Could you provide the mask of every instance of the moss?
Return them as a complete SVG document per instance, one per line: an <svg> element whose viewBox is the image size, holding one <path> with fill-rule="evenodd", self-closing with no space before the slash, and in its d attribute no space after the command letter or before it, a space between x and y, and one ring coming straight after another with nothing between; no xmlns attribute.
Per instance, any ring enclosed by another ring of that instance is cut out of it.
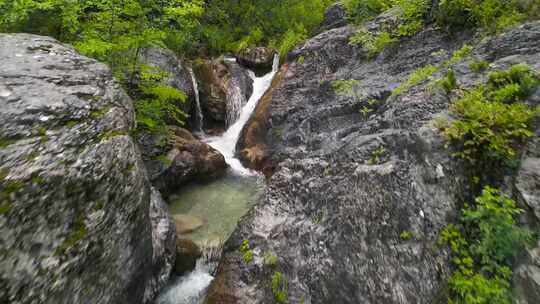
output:
<svg viewBox="0 0 540 304"><path fill-rule="evenodd" d="M65 126L70 129L81 123L81 121L75 120L71 120L67 122L66 122Z"/></svg>
<svg viewBox="0 0 540 304"><path fill-rule="evenodd" d="M2 202L4 203L0 203L0 215L4 215L8 213L12 208L13 206L11 202Z"/></svg>
<svg viewBox="0 0 540 304"><path fill-rule="evenodd" d="M111 110L112 106L106 106L101 109L90 112L90 118L95 120L100 119L100 118Z"/></svg>
<svg viewBox="0 0 540 304"><path fill-rule="evenodd" d="M114 130L102 133L103 134L98 135L98 140L101 141L108 140L115 137L120 136L129 135L129 132L126 130L121 129L119 130Z"/></svg>
<svg viewBox="0 0 540 304"><path fill-rule="evenodd" d="M436 81L435 84L438 87L442 89L448 94L452 92L453 90L457 88L457 80L455 74L452 70L450 70L445 77Z"/></svg>
<svg viewBox="0 0 540 304"><path fill-rule="evenodd" d="M2 149L8 147L10 145L11 145L16 142L16 140L4 138L0 138L0 149Z"/></svg>
<svg viewBox="0 0 540 304"><path fill-rule="evenodd" d="M439 70L439 67L437 67L433 65L427 65L415 71L408 79L408 80L403 83L392 91L392 95L398 95L431 76L432 75Z"/></svg>
<svg viewBox="0 0 540 304"><path fill-rule="evenodd" d="M38 185L38 186L42 185L46 183L46 180L42 177L38 175L37 175L32 178L32 182L34 185Z"/></svg>
<svg viewBox="0 0 540 304"><path fill-rule="evenodd" d="M168 167L172 165L172 160L171 160L165 155L162 155L155 157L155 160L160 162L167 167Z"/></svg>
<svg viewBox="0 0 540 304"><path fill-rule="evenodd" d="M264 256L264 263L265 265L270 267L273 268L277 267L279 261L277 256L271 252L266 252Z"/></svg>
<svg viewBox="0 0 540 304"><path fill-rule="evenodd" d="M49 141L49 138L47 134L47 129L43 127L42 127L38 129L38 133L40 137L41 143L45 143Z"/></svg>
<svg viewBox="0 0 540 304"><path fill-rule="evenodd" d="M301 57L300 55L297 61L299 62L297 63L303 64L305 62L305 58L302 54Z"/></svg>
<svg viewBox="0 0 540 304"><path fill-rule="evenodd" d="M81 240L85 238L88 233L84 220L84 215L81 213L79 213L74 222L71 231L62 244L56 249L55 254L58 255L64 254L68 250L77 244Z"/></svg>
<svg viewBox="0 0 540 304"><path fill-rule="evenodd" d="M465 44L458 50L454 52L451 58L443 63L443 66L446 67L456 64L467 56L471 54L474 48L470 45L469 44Z"/></svg>
<svg viewBox="0 0 540 304"><path fill-rule="evenodd" d="M409 231L404 231L400 234L400 238L404 241L408 241L412 239L413 237L413 233Z"/></svg>

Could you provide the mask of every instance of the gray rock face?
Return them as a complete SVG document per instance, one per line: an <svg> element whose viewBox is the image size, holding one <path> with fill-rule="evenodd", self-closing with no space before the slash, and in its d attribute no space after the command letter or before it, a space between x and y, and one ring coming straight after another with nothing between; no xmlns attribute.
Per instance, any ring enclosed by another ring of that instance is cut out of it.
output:
<svg viewBox="0 0 540 304"><path fill-rule="evenodd" d="M274 270L265 265L263 257L268 251L279 258L278 269L289 280L288 297L290 303L437 303L444 299L443 290L450 272L448 252L435 246L441 228L456 220L457 212L469 193L463 167L444 146L444 140L433 122L437 117L447 117L452 100L446 93L433 87L430 81L445 74L441 71L397 95L390 93L418 68L431 64L438 65L462 46L467 37L451 38L431 27L385 51L373 60L367 59L366 49L347 43L354 31L353 27L341 27L321 33L293 51L292 56L305 58L284 65L244 130L238 149L249 165L266 172L270 179L262 201L243 219L227 244L217 275L209 294L208 303L272 303L271 278ZM492 69L505 69L516 63L527 63L536 69L540 68L540 22L524 25L476 46L472 55L452 65L460 87L467 88L485 81L488 72L476 73L467 67L474 57L492 62ZM335 80L357 80L350 92L339 95L333 88ZM239 249L243 240L248 240L254 256L253 263L246 264ZM431 55L443 49L449 54L441 57ZM376 19L368 28L379 27Z"/></svg>
<svg viewBox="0 0 540 304"><path fill-rule="evenodd" d="M168 76L163 80L164 84L168 85L174 88L182 90L188 96L187 101L178 105L183 111L190 114L191 118L196 117L195 108L195 93L190 73L186 63L175 55L174 52L168 49L158 48L150 48L142 50L140 55L142 63L146 64L168 74Z"/></svg>
<svg viewBox="0 0 540 304"><path fill-rule="evenodd" d="M143 303L153 297L167 271L167 262L155 268L152 262L162 260L157 249L160 242L151 238L153 234L150 216L151 191L137 146L128 134L134 125L134 114L131 100L114 79L106 66L80 55L70 47L65 46L50 38L23 34L0 34L0 158L0 303Z"/></svg>
<svg viewBox="0 0 540 304"><path fill-rule="evenodd" d="M150 217L152 228L152 241L153 249L152 262L154 271L152 280L146 289L145 300L150 302L156 294L158 294L162 287L167 284L177 257L176 250L176 232L175 225L170 215L168 206L162 198L161 194L153 186L151 189L150 212Z"/></svg>

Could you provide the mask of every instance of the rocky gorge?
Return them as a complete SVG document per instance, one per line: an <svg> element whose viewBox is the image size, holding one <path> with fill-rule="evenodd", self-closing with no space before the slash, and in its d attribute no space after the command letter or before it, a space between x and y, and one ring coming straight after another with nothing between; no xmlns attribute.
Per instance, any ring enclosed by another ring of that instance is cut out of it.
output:
<svg viewBox="0 0 540 304"><path fill-rule="evenodd" d="M74 48L47 37L27 34L0 34L0 299L0 303L408 303L447 303L447 281L452 273L452 252L439 244L440 230L457 221L463 203L474 199L467 163L457 157L440 128L441 121L453 120L453 102L471 88L490 79L488 73L524 63L540 71L540 22L529 22L496 35L481 37L467 30L454 35L432 24L414 36L401 39L375 56L365 47L349 42L359 29L349 24L344 8L338 4L330 6L320 27L305 41L280 59L274 50L261 47L249 48L235 55L189 60L178 57L173 51L159 47L144 49L138 55L146 66L166 72L162 84L184 91L187 100L177 105L190 116L182 126L169 119L166 133L138 130L134 103L107 66L79 54ZM497 185L525 210L519 222L536 233L540 227L540 169L537 116L534 135L524 148L517 170L497 172ZM516 304L540 303L540 242L536 242L517 262L512 280ZM397 26L396 11L390 10L364 25L369 32ZM434 85L453 71L458 89L447 91ZM530 106L540 106L540 87L525 99ZM428 76L411 81L418 71L433 66ZM473 69L471 63L481 61L489 63L484 70Z"/></svg>

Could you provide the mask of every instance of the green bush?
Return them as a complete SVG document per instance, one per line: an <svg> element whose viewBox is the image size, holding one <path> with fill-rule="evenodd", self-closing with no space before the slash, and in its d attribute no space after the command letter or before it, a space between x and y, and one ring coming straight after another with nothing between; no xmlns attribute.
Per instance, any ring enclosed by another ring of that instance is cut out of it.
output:
<svg viewBox="0 0 540 304"><path fill-rule="evenodd" d="M534 239L529 231L517 226L515 218L524 211L516 207L516 203L496 189L486 186L473 205L464 205L459 223L447 226L441 233L440 240L442 244L448 244L452 252L452 262L454 266L454 271L448 281L450 292L449 303L506 304L512 303L512 294L510 282L512 275L511 267L516 256Z"/></svg>
<svg viewBox="0 0 540 304"><path fill-rule="evenodd" d="M538 17L540 10L540 3L536 1L507 0L503 1L499 0L480 0L476 1L468 0L440 0L437 12L437 20L438 24L453 30L464 28L482 28L492 33L499 32L510 26L512 26L531 18Z"/></svg>
<svg viewBox="0 0 540 304"><path fill-rule="evenodd" d="M538 79L526 65L515 65L508 71L497 72L490 74L490 79L487 86L480 86L470 91L466 92L464 96L454 104L453 111L459 116L444 132L448 139L457 144L460 151L455 155L474 163L479 162L507 162L517 158L520 147L534 134L531 130L534 117L539 113L539 108L532 108L521 101L532 93L535 87L539 85Z"/></svg>
<svg viewBox="0 0 540 304"><path fill-rule="evenodd" d="M394 4L395 0L344 0L342 2L348 13L350 19L355 23L360 24L375 17L381 13L391 8Z"/></svg>
<svg viewBox="0 0 540 304"><path fill-rule="evenodd" d="M489 67L489 63L486 61L479 60L475 60L469 64L469 68L474 72L481 72L488 69Z"/></svg>
<svg viewBox="0 0 540 304"><path fill-rule="evenodd" d="M446 77L437 81L436 84L440 87L448 94L456 88L457 88L457 80L455 74L451 69L447 74Z"/></svg>

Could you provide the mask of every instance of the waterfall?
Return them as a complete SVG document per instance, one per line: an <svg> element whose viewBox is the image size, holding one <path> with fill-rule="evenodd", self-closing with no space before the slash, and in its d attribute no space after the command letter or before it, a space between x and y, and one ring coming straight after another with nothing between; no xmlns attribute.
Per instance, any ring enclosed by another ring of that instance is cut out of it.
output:
<svg viewBox="0 0 540 304"><path fill-rule="evenodd" d="M197 80L192 68L190 67L188 68L192 81L192 85L194 90L195 98L195 107L196 123L195 128L199 133L204 134L203 125L204 127L204 118L200 102L200 98Z"/></svg>
<svg viewBox="0 0 540 304"><path fill-rule="evenodd" d="M204 293L214 278L212 275L217 267L221 256L223 246L223 242L220 242L212 244L203 244L200 248L203 255L197 261L195 269L190 273L184 276L177 278L169 288L165 289L156 302L158 304L200 304L204 296Z"/></svg>
<svg viewBox="0 0 540 304"><path fill-rule="evenodd" d="M228 127L232 125L237 121L240 116L242 107L245 104L246 100L235 78L232 78L227 90L227 102L226 125Z"/></svg>
<svg viewBox="0 0 540 304"><path fill-rule="evenodd" d="M233 172L242 175L254 175L254 172L246 168L241 164L240 160L235 157L236 147L238 141L242 130L254 111L259 101L267 91L271 84L273 79L279 68L279 55L276 55L274 59L272 71L269 73L261 77L256 77L254 73L250 73L250 75L253 79L253 91L252 95L246 104L243 106L237 119L222 136L218 137L208 138L207 143L222 154L224 156L227 163L231 168Z"/></svg>
<svg viewBox="0 0 540 304"><path fill-rule="evenodd" d="M156 304L199 304L203 302L206 290L214 278L213 276L222 253L223 241L208 241L209 243L198 244L203 254L196 264L196 268L190 273L172 280L171 284L161 294L157 300ZM217 137L205 138L206 142L224 155L226 161L230 166L232 170L228 176L237 179L254 179L250 176L257 174L242 166L239 160L234 157L236 145L239 139L241 131L250 118L258 103L270 86L273 79L279 68L279 56L276 55L272 71L268 74L261 77L256 77L254 73L249 74L254 79L253 88L253 93L248 101L239 111L237 118L234 122L222 136Z"/></svg>

